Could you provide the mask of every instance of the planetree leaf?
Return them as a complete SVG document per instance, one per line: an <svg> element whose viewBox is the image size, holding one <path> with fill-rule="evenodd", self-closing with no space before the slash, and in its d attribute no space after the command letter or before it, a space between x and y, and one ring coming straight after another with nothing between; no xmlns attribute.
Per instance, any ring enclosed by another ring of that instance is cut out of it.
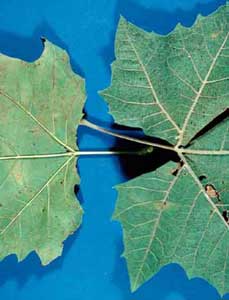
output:
<svg viewBox="0 0 229 300"><path fill-rule="evenodd" d="M225 109L228 96L228 84L229 70L227 66L228 62L228 5L214 14L206 18L200 16L192 28L186 28L179 24L173 32L166 36L160 36L156 34L148 33L127 22L123 17L120 21L116 37L116 59L112 66L112 86L101 93L109 103L110 111L118 123L129 126L141 127L146 134L159 136L173 143L179 140L179 144L187 144L194 134Z"/></svg>
<svg viewBox="0 0 229 300"><path fill-rule="evenodd" d="M32 63L9 57L0 54L0 185L0 260L10 254L16 254L19 260L23 259L32 251L36 251L43 265L47 264L61 254L63 246L62 242L80 226L82 215L82 210L74 195L74 186L80 182L75 170L76 158L76 127L80 121L85 98L84 81L71 70L68 56L66 52L45 40L45 47L41 57Z"/></svg>
<svg viewBox="0 0 229 300"><path fill-rule="evenodd" d="M165 139L172 144L171 149L180 156L181 162L179 166L171 162L152 172L141 176L117 187L118 197L114 218L122 223L123 229L125 249L124 255L127 260L132 290L135 290L166 264L174 262L183 266L190 277L198 276L207 280L216 287L221 294L229 292L229 230L227 209L229 209L229 96L229 5L227 4L209 17L199 16L191 29L178 25L173 32L166 36L145 32L121 18L116 37L116 59L112 66L112 84L102 94L109 104L110 112L119 124L142 128L146 134ZM216 121L222 113L221 122Z"/></svg>

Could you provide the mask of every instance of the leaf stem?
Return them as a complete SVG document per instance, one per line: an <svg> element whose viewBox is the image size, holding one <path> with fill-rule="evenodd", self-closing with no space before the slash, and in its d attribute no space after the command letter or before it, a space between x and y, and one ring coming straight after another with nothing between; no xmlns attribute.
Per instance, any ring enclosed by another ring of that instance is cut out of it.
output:
<svg viewBox="0 0 229 300"><path fill-rule="evenodd" d="M229 150L202 150L188 149L178 148L177 151L177 153L185 154L198 155L229 155Z"/></svg>
<svg viewBox="0 0 229 300"><path fill-rule="evenodd" d="M191 149L179 148L177 144L175 147L171 146L168 146L157 143L151 142L144 140L113 132L113 131L106 129L88 121L86 119L82 119L79 125L85 126L103 133L122 139L134 142L153 147L155 147L159 148L176 152L179 155L185 154L200 155L229 155L229 150L199 150ZM150 152L150 147L149 150Z"/></svg>
<svg viewBox="0 0 229 300"><path fill-rule="evenodd" d="M76 151L74 152L74 156L82 156L105 155L139 155L146 154L153 151L144 151L140 150L132 151L99 151L93 150L95 151Z"/></svg>
<svg viewBox="0 0 229 300"><path fill-rule="evenodd" d="M128 136L113 132L113 131L106 129L88 121L84 119L83 118L80 122L80 125L85 126L90 128L101 132L118 138L146 145L153 147L156 147L172 151L175 151L173 146L169 146L163 145L156 143L151 142Z"/></svg>
<svg viewBox="0 0 229 300"><path fill-rule="evenodd" d="M82 151L72 150L64 153L42 154L17 155L8 156L4 156L0 157L0 161L7 160L12 160L33 159L51 158L66 157L91 156L110 155L145 155L153 152L153 147L174 151L179 155L185 154L202 155L229 155L229 150L221 150L217 151L211 150L204 150L186 149L177 147L163 145L156 143L151 142L113 132L112 131L99 126L88 121L82 118L80 125L85 126L103 133L122 139L148 146L144 149L131 151L129 150L119 151L121 150L115 151L98 151L100 150L86 151L88 150Z"/></svg>
<svg viewBox="0 0 229 300"><path fill-rule="evenodd" d="M36 155L34 154L28 155L24 155L6 156L0 157L0 161L7 160L13 160L32 159L52 158L65 157L75 157L79 156L108 155L143 155L151 152L153 152L148 149L142 149L144 150L130 151L77 151L61 153L47 154L40 154Z"/></svg>

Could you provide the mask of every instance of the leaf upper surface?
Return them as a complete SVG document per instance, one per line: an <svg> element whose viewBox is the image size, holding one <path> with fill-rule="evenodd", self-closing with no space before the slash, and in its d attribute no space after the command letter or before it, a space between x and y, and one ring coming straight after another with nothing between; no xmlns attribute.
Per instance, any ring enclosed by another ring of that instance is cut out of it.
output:
<svg viewBox="0 0 229 300"><path fill-rule="evenodd" d="M79 124L85 99L84 83L82 79L74 74L71 69L67 53L49 42L45 40L45 48L40 58L34 62L30 63L0 54L0 120L1 124L0 131L0 247L0 260L10 254L16 254L19 260L23 259L32 251L36 251L44 265L61 254L63 246L62 242L80 226L82 215L82 210L75 198L74 185L80 181L75 172L75 157L74 153L76 148L75 126Z"/></svg>
<svg viewBox="0 0 229 300"><path fill-rule="evenodd" d="M166 264L176 262L183 266L190 277L196 276L204 278L216 287L221 294L229 292L229 228L228 224L229 188L229 55L229 5L227 4L215 13L207 17L199 16L192 28L186 28L178 25L173 32L166 36L145 32L121 18L116 38L116 59L112 66L112 79L111 86L102 92L116 121L120 124L142 128L146 134L164 139L173 144L183 163L174 177L173 173L176 164L171 162L155 171L141 176L117 187L118 197L114 218L120 221L123 227L125 250L124 255L127 260L132 290L135 290ZM209 127L213 120L223 113L225 118Z"/></svg>

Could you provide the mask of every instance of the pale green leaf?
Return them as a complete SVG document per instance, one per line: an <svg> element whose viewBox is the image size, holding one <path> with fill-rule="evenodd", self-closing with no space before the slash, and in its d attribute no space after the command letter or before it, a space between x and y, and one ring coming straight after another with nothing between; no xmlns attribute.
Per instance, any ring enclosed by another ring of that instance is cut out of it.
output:
<svg viewBox="0 0 229 300"><path fill-rule="evenodd" d="M221 294L229 292L229 229L226 210L229 208L229 71L229 6L228 4L209 17L199 17L191 29L178 25L173 32L166 36L161 36L143 31L121 18L116 38L116 59L112 66L112 85L102 93L109 104L110 112L118 123L142 128L146 134L162 138L172 143L183 164L179 169L176 176L172 174L177 165L171 162L153 172L141 176L117 187L118 199L114 217L122 223L123 229L125 249L124 255L127 260L132 290L135 290L166 264L174 262L183 266L190 277L202 277L215 286ZM203 129L224 111L224 118L203 134Z"/></svg>
<svg viewBox="0 0 229 300"><path fill-rule="evenodd" d="M160 137L174 143L178 140L180 145L186 145L197 131L203 127L226 108L226 102L228 98L228 90L229 70L228 66L229 44L228 34L229 26L229 7L228 5L207 18L200 16L192 28L185 28L179 24L172 33L166 36L161 36L143 31L121 17L116 36L116 59L112 66L112 85L101 93L109 104L110 112L118 123L129 126L141 127L146 134Z"/></svg>
<svg viewBox="0 0 229 300"><path fill-rule="evenodd" d="M79 178L75 171L76 127L80 121L85 98L84 82L80 77L75 75L71 69L68 56L65 51L46 41L44 51L39 59L31 63L1 55L0 56L0 186L0 260L10 254L16 254L19 260L23 259L32 251L36 251L43 264L47 264L61 254L64 240L78 228L81 222L82 210L75 197L74 190L74 185L79 183Z"/></svg>

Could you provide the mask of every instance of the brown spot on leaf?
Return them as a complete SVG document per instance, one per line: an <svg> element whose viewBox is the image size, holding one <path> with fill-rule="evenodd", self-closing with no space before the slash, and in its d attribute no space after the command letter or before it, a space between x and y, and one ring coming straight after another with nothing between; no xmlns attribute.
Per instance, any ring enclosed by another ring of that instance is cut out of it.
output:
<svg viewBox="0 0 229 300"><path fill-rule="evenodd" d="M217 38L220 33L221 32L215 32L211 34L211 39L213 39L213 40Z"/></svg>
<svg viewBox="0 0 229 300"><path fill-rule="evenodd" d="M21 181L22 179L22 174L19 172L18 172L14 174L14 176L17 182Z"/></svg>
<svg viewBox="0 0 229 300"><path fill-rule="evenodd" d="M215 187L211 184L207 184L205 187L205 190L207 194L210 198L218 198L216 199L220 200L219 198L219 194Z"/></svg>
<svg viewBox="0 0 229 300"><path fill-rule="evenodd" d="M181 169L184 164L183 161L181 161L177 163L177 167L171 171L171 174L175 176L176 176Z"/></svg>

